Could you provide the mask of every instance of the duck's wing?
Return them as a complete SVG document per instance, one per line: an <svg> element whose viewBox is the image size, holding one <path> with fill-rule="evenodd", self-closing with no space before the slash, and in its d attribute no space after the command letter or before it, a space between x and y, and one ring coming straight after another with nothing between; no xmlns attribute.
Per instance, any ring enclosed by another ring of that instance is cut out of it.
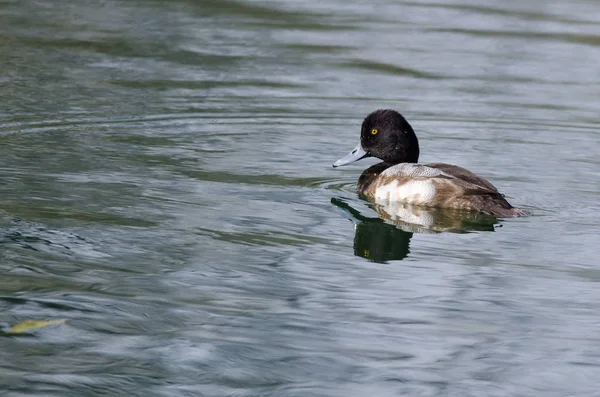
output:
<svg viewBox="0 0 600 397"><path fill-rule="evenodd" d="M415 180L425 181L429 180L439 187L453 188L453 194L468 195L487 194L500 195L497 189L489 182L466 169L458 166L440 163L419 164L411 163L401 163L388 168L381 173L382 177L405 178Z"/></svg>
<svg viewBox="0 0 600 397"><path fill-rule="evenodd" d="M441 163L432 163L424 165L426 167L441 171L445 175L462 182L461 185L465 187L466 190L472 194L500 194L495 186L493 186L490 182L483 178L478 176L465 168L453 165Z"/></svg>

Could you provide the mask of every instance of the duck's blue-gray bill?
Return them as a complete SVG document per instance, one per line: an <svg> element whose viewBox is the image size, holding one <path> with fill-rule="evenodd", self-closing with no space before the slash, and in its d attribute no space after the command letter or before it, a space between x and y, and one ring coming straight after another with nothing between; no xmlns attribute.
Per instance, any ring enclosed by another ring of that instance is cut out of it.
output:
<svg viewBox="0 0 600 397"><path fill-rule="evenodd" d="M368 156L368 153L364 150L359 142L357 146L347 155L338 160L334 164L333 162L333 167L337 167L349 164Z"/></svg>

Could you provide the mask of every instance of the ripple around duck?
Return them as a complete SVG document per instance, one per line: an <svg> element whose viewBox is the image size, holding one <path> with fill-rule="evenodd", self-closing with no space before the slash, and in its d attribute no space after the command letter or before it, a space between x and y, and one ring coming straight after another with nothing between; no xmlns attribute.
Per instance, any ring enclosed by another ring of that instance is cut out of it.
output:
<svg viewBox="0 0 600 397"><path fill-rule="evenodd" d="M357 193L356 186L356 181L348 181L344 182L337 179L322 179L324 180L316 181L312 184L306 185L310 187L315 187L322 188L328 190L344 192L351 193Z"/></svg>
<svg viewBox="0 0 600 397"><path fill-rule="evenodd" d="M219 182L233 184L241 184L288 187L302 187L315 188L352 193L356 193L356 181L343 181L336 179L317 177L302 178L288 177L276 174L246 175L221 171L181 170L177 172L191 179L197 179L210 182Z"/></svg>
<svg viewBox="0 0 600 397"><path fill-rule="evenodd" d="M287 177L275 174L245 175L221 171L180 170L180 173L190 178L195 179L212 182L219 182L237 184L264 185L273 186L316 187L331 188L332 184L333 180L318 177L302 178Z"/></svg>

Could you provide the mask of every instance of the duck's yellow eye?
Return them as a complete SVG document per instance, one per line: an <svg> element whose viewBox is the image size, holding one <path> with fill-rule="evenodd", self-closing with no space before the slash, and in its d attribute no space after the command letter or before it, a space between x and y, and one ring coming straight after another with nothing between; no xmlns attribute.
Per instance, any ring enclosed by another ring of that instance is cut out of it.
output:
<svg viewBox="0 0 600 397"><path fill-rule="evenodd" d="M375 128L371 130L371 134L374 135L376 135L379 131L379 130Z"/></svg>

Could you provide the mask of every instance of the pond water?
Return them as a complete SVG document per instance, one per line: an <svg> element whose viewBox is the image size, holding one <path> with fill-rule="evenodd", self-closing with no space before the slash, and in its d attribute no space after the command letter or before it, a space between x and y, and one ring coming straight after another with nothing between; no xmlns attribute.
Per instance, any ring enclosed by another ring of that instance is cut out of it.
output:
<svg viewBox="0 0 600 397"><path fill-rule="evenodd" d="M600 150L598 82L600 78L600 8L595 1L511 1L501 4L490 0L344 2L340 0L283 2L241 0L148 2L77 0L65 3L9 0L0 4L0 328L0 389L2 396L440 396L592 396L600 389L600 273L599 252ZM356 194L356 179L373 159L335 170L330 165L355 146L363 117L377 108L396 108L408 118L420 138L421 161L459 164L488 179L516 205L533 213L530 217L500 220L458 219L445 213L434 213L436 229L391 221L385 209L362 199ZM63 323L15 334L9 327L27 320L67 320Z"/></svg>

